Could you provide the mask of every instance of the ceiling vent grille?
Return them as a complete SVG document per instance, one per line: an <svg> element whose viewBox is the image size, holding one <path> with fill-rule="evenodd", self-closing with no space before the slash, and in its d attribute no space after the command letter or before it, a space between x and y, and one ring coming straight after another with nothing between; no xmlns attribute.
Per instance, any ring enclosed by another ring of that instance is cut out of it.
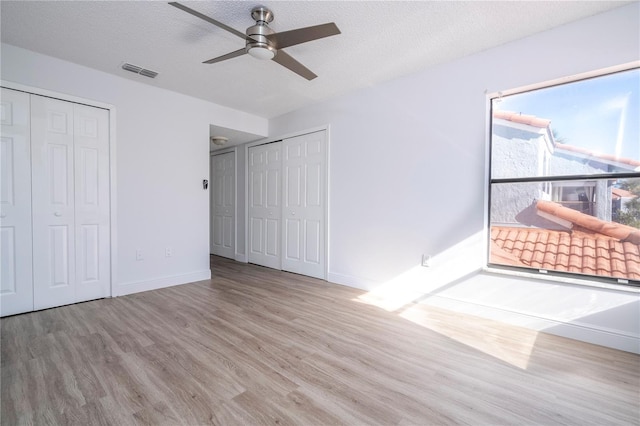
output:
<svg viewBox="0 0 640 426"><path fill-rule="evenodd" d="M151 78L155 78L158 74L157 72L146 69L144 69L141 67L132 64L126 63L122 64L122 69L144 76Z"/></svg>
<svg viewBox="0 0 640 426"><path fill-rule="evenodd" d="M155 78L158 74L157 72L145 69L143 69L138 73L141 75L152 78Z"/></svg>

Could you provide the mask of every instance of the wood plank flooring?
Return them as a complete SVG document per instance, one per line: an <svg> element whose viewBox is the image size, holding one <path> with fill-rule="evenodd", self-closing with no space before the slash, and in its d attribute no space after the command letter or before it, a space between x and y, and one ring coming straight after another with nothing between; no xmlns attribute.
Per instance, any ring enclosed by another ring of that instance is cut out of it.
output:
<svg viewBox="0 0 640 426"><path fill-rule="evenodd" d="M630 354L415 304L393 313L358 301L361 291L297 275L212 257L213 279L124 297L100 300L1 319L1 425L42 424L101 425L192 425L209 424L232 425L437 425L442 424L507 425L520 424L627 425L640 424L640 356Z"/></svg>

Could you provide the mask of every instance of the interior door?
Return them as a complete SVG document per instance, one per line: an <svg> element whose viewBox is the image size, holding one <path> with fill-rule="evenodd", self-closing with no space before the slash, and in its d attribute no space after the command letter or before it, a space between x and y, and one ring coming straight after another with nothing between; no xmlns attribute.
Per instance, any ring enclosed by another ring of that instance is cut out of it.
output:
<svg viewBox="0 0 640 426"><path fill-rule="evenodd" d="M102 109L73 103L74 121L74 191L76 290L76 302L106 297L110 295L110 239L109 172L109 111Z"/></svg>
<svg viewBox="0 0 640 426"><path fill-rule="evenodd" d="M33 219L34 309L42 309L107 296L109 292L110 275L109 230L108 111L82 106L68 102L32 95L31 108Z"/></svg>
<svg viewBox="0 0 640 426"><path fill-rule="evenodd" d="M283 141L283 170L284 180L283 187L284 199L283 212L284 228L282 268L284 270L318 278L325 279L325 197L325 175L326 171L325 148L325 132L321 131L292 138Z"/></svg>
<svg viewBox="0 0 640 426"><path fill-rule="evenodd" d="M280 199L281 183L281 141L249 148L249 194L248 219L249 235L248 262L277 269L281 269L281 203Z"/></svg>
<svg viewBox="0 0 640 426"><path fill-rule="evenodd" d="M211 194L212 199L211 208L212 220L211 253L216 255L234 259L235 257L235 152L230 152L222 154L214 155L211 158L212 171Z"/></svg>
<svg viewBox="0 0 640 426"><path fill-rule="evenodd" d="M32 242L31 203L30 126L30 94L3 88L0 105L0 255L0 315L5 316L33 310Z"/></svg>

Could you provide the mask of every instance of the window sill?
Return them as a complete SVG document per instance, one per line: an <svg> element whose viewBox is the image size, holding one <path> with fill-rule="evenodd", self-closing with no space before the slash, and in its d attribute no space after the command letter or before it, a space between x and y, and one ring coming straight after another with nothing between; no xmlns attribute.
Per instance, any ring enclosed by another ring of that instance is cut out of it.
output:
<svg viewBox="0 0 640 426"><path fill-rule="evenodd" d="M601 282L593 280L567 277L555 275L548 275L539 273L511 270L485 266L482 271L490 274L505 275L549 282L554 282L584 287L589 287L636 294L640 294L640 287L621 284Z"/></svg>

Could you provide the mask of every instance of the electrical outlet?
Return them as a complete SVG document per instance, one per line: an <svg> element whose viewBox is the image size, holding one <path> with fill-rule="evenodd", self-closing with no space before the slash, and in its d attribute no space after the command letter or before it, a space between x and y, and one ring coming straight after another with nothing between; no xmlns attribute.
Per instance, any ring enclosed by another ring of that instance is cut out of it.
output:
<svg viewBox="0 0 640 426"><path fill-rule="evenodd" d="M172 248L170 247L166 247L165 250L165 257L171 257L172 255Z"/></svg>
<svg viewBox="0 0 640 426"><path fill-rule="evenodd" d="M422 260L421 265L424 267L430 267L431 265L431 255L423 254L422 256Z"/></svg>
<svg viewBox="0 0 640 426"><path fill-rule="evenodd" d="M136 259L137 261L141 261L144 260L143 253L141 249L136 249Z"/></svg>

